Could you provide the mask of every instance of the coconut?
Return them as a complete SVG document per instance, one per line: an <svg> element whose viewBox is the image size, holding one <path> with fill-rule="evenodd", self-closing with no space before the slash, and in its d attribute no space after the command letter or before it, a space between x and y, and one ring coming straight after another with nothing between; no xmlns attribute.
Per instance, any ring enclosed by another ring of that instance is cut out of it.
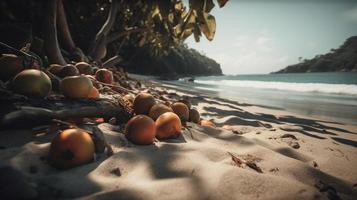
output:
<svg viewBox="0 0 357 200"><path fill-rule="evenodd" d="M7 81L14 77L17 74L22 70L24 69L23 64L23 59L15 55L11 54L2 54L2 55L0 58L0 79L3 81Z"/></svg>
<svg viewBox="0 0 357 200"><path fill-rule="evenodd" d="M92 87L92 89L88 97L88 98L95 99L99 98L100 96L100 94L98 90L94 87Z"/></svg>
<svg viewBox="0 0 357 200"><path fill-rule="evenodd" d="M47 69L48 71L57 76L58 76L59 72L64 68L64 66L57 64L51 64Z"/></svg>
<svg viewBox="0 0 357 200"><path fill-rule="evenodd" d="M52 140L50 148L50 161L56 168L65 169L73 167L90 162L92 160L93 160L95 149L94 143L91 137L88 133L81 129L67 129L59 134Z"/></svg>
<svg viewBox="0 0 357 200"><path fill-rule="evenodd" d="M160 103L161 104L156 104L153 106L151 108L149 112L149 116L154 120L155 120L161 115L167 112L173 112L173 110L169 107L165 105Z"/></svg>
<svg viewBox="0 0 357 200"><path fill-rule="evenodd" d="M90 75L94 73L92 68L91 65L85 62L80 62L76 63L75 67L77 68L80 74Z"/></svg>
<svg viewBox="0 0 357 200"><path fill-rule="evenodd" d="M147 116L143 115L137 115L130 119L127 123L125 127L125 134L126 138L132 142L132 143L140 145L146 145L151 144L154 142L155 134L156 130L155 123L152 119Z"/></svg>
<svg viewBox="0 0 357 200"><path fill-rule="evenodd" d="M172 104L171 107L173 109L174 113L175 113L179 116L181 120L185 122L189 120L189 110L185 103L179 102L175 102L177 103Z"/></svg>
<svg viewBox="0 0 357 200"><path fill-rule="evenodd" d="M65 66L57 73L59 77L64 78L70 76L74 76L79 75L79 71L78 70L75 66L71 64L68 64Z"/></svg>
<svg viewBox="0 0 357 200"><path fill-rule="evenodd" d="M156 136L159 140L173 138L177 137L181 132L181 121L179 117L175 113L171 112L166 112L158 117L155 123L157 129L156 134Z"/></svg>
<svg viewBox="0 0 357 200"><path fill-rule="evenodd" d="M134 100L133 107L135 113L138 114L148 114L152 106L156 104L156 100L155 99L151 94L142 92L143 93L139 93Z"/></svg>
<svg viewBox="0 0 357 200"><path fill-rule="evenodd" d="M50 92L52 88L52 84L50 78L43 72L39 70L35 69L29 69L21 72L15 76L12 82L12 86L14 91L20 94L27 95L25 96L37 97L42 98L47 96Z"/></svg>
<svg viewBox="0 0 357 200"><path fill-rule="evenodd" d="M190 108L189 115L189 121L196 123L199 123L200 121L200 114L197 110L192 108L191 110Z"/></svg>
<svg viewBox="0 0 357 200"><path fill-rule="evenodd" d="M100 81L100 82L108 84L112 84L113 82L113 73L110 71L106 69L100 69L96 71L95 76L96 80Z"/></svg>
<svg viewBox="0 0 357 200"><path fill-rule="evenodd" d="M184 104L189 108L187 109L191 109L192 104L191 103L187 98L183 99L182 99L177 102L185 103Z"/></svg>
<svg viewBox="0 0 357 200"><path fill-rule="evenodd" d="M60 84L60 89L61 93L67 97L72 98L87 98L90 94L92 90L93 86L91 80L85 76L83 75L79 75L81 76L70 76L63 79Z"/></svg>

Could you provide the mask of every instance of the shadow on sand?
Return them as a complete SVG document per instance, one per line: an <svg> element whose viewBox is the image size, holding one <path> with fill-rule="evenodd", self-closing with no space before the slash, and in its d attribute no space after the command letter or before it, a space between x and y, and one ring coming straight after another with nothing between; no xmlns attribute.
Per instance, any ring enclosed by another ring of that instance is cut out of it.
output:
<svg viewBox="0 0 357 200"><path fill-rule="evenodd" d="M293 125L301 128L298 129L286 130L287 131L298 132L307 136L319 139L326 139L325 135L330 135L332 139L339 143L357 147L357 142L355 141L345 139L331 136L337 136L342 133L349 134L357 134L357 133L346 130L332 125L342 124L338 123L320 120L299 117L291 116L276 116L271 114L259 113L254 113L245 111L237 106L242 106L241 104L229 105L235 101L232 101L228 104L222 103L218 103L215 101L211 101L204 98L200 98L201 103L203 101L207 103L216 104L228 107L229 109L226 110L212 106L206 106L202 108L207 112L202 113L202 116L212 116L221 118L222 116L229 117L225 122L216 124L221 125L239 125L246 126L259 127L272 128L271 124L286 125Z"/></svg>

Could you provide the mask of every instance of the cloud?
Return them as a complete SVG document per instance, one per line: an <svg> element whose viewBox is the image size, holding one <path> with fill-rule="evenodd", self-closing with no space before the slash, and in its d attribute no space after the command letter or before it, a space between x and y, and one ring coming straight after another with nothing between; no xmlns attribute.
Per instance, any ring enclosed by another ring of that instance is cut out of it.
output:
<svg viewBox="0 0 357 200"><path fill-rule="evenodd" d="M261 73L268 73L276 69L284 67L288 65L289 57L284 54L279 48L277 42L265 31L261 31L261 32L245 34L241 34L234 39L234 41L229 49L233 49L233 51L210 55L221 64L225 74L248 73L256 73L258 68Z"/></svg>

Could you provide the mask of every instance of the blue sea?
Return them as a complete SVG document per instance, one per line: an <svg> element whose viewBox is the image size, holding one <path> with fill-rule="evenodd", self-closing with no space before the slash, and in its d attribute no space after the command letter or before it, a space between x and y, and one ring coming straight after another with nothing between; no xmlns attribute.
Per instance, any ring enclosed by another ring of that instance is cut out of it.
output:
<svg viewBox="0 0 357 200"><path fill-rule="evenodd" d="M175 85L190 90L195 90L210 95L238 101L240 103L247 103L272 107L312 117L316 117L342 123L357 124L357 73L337 72L331 73L305 73L283 74L245 75L210 76L206 77L196 77L195 82L190 82L185 79L181 79L178 81L167 81L164 83Z"/></svg>

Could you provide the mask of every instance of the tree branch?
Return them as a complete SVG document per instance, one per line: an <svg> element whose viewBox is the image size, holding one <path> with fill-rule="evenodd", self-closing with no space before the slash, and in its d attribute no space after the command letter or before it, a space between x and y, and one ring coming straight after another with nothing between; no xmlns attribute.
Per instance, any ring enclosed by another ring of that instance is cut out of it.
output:
<svg viewBox="0 0 357 200"><path fill-rule="evenodd" d="M110 34L107 39L107 44L119 39L126 36L131 34L133 33L149 31L150 29L146 27L144 28L139 28L135 27L137 28L131 28L125 31L117 32Z"/></svg>
<svg viewBox="0 0 357 200"><path fill-rule="evenodd" d="M123 61L123 58L121 56L117 55L115 56L114 56L103 63L103 67L106 68L108 68L117 64Z"/></svg>

